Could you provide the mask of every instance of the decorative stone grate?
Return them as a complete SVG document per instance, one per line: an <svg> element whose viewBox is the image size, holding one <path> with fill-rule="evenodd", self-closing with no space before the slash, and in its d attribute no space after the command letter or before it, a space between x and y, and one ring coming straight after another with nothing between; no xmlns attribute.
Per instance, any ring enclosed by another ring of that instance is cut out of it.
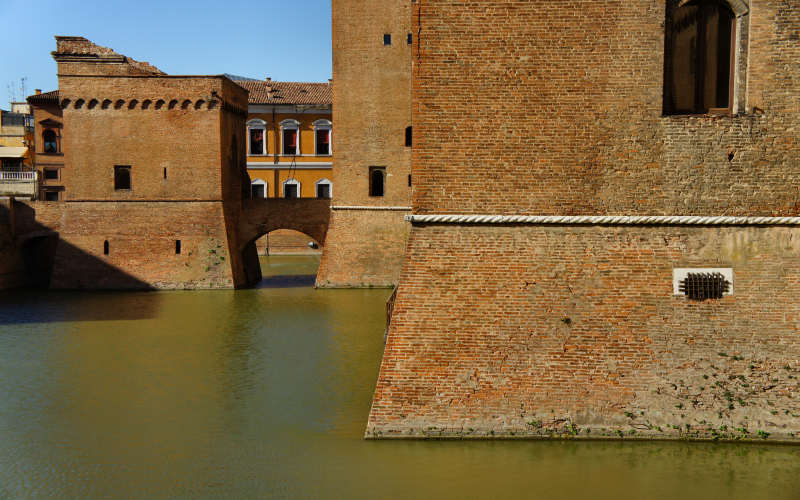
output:
<svg viewBox="0 0 800 500"><path fill-rule="evenodd" d="M680 281L680 291L684 293L689 299L694 300L719 299L725 294L729 292L730 287L730 283L722 273L715 272L709 273L688 273L685 279Z"/></svg>

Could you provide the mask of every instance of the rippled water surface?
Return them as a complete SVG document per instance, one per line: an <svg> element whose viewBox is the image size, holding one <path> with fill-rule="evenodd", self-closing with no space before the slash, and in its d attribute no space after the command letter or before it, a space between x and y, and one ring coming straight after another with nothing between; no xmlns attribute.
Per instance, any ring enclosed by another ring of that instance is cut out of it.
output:
<svg viewBox="0 0 800 500"><path fill-rule="evenodd" d="M706 499L800 499L800 447L673 443L565 442L366 442L362 437L380 361L387 290L315 290L310 287L318 260L313 257L273 257L263 261L267 278L262 287L254 290L126 293L0 292L0 498L196 498L200 497L379 498Z"/></svg>

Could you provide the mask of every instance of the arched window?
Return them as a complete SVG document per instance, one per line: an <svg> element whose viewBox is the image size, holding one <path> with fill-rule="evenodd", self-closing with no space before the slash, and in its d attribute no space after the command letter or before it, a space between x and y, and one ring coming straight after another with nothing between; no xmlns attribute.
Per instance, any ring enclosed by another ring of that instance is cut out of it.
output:
<svg viewBox="0 0 800 500"><path fill-rule="evenodd" d="M369 179L370 183L369 188L369 196L384 196L386 171L385 167L370 167L369 174Z"/></svg>
<svg viewBox="0 0 800 500"><path fill-rule="evenodd" d="M267 155L266 142L266 122L259 119L253 119L247 122L248 134L248 155Z"/></svg>
<svg viewBox="0 0 800 500"><path fill-rule="evenodd" d="M281 139L282 149L281 154L285 156L292 156L300 154L300 142L299 129L300 123L297 121L292 119L288 119L281 122Z"/></svg>
<svg viewBox="0 0 800 500"><path fill-rule="evenodd" d="M332 151L331 144L331 137L332 125L329 120L321 119L314 122L315 144L315 155L320 156L330 156Z"/></svg>
<svg viewBox="0 0 800 500"><path fill-rule="evenodd" d="M51 129L45 129L42 134L44 153L58 153L58 143L57 136L55 131Z"/></svg>
<svg viewBox="0 0 800 500"><path fill-rule="evenodd" d="M330 180L323 178L315 183L316 189L316 197L322 199L330 199L332 196L332 184Z"/></svg>
<svg viewBox="0 0 800 500"><path fill-rule="evenodd" d="M268 184L266 181L256 178L251 183L251 199L258 199L267 198L267 194Z"/></svg>
<svg viewBox="0 0 800 500"><path fill-rule="evenodd" d="M283 198L301 198L301 186L300 182L296 179L289 179L283 182Z"/></svg>
<svg viewBox="0 0 800 500"><path fill-rule="evenodd" d="M665 29L664 114L694 114L731 112L733 107L736 42L736 17L728 0L673 0L668 2Z"/></svg>

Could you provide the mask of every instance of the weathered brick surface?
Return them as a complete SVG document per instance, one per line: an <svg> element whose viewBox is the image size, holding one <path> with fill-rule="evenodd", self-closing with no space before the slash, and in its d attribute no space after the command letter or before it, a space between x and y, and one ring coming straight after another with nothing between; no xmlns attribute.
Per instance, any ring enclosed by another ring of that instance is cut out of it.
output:
<svg viewBox="0 0 800 500"><path fill-rule="evenodd" d="M405 128L411 125L411 48L407 43L407 36L411 31L411 4L405 1L374 2L363 0L333 0L333 121L336 127L334 137L333 206L409 206L411 191L408 180L411 170L411 148L405 146ZM341 214L334 213L318 281L325 286L382 286L395 283L406 241L398 238L370 238L356 236L361 229L357 224L367 224L369 235L378 229L378 222L392 224L381 231L394 234L402 234L408 231L402 218L392 214L365 212ZM385 197L369 197L369 169L372 165L386 167ZM383 44L383 34L390 34L393 42L388 47Z"/></svg>
<svg viewBox="0 0 800 500"><path fill-rule="evenodd" d="M367 431L368 436L386 437L461 436L467 437L534 436L568 432L573 424L592 437L617 434L692 436L695 430L708 437L722 426L748 429L752 438L759 429L785 439L800 431L800 342L796 304L800 299L800 230L787 228L585 227L467 227L431 225L413 228ZM734 295L698 303L672 294L672 268L697 266L734 267Z"/></svg>
<svg viewBox="0 0 800 500"><path fill-rule="evenodd" d="M50 287L57 289L179 288L228 288L236 285L230 262L232 258L229 251L222 204L209 202L68 202L56 203L34 202L23 205L30 210L18 210L18 226L23 239L40 235L46 231L58 232L58 236ZM181 254L176 254L176 240L181 240ZM109 255L104 255L104 241L109 242Z"/></svg>
<svg viewBox="0 0 800 500"><path fill-rule="evenodd" d="M244 145L247 92L225 77L166 76L152 66L129 59L79 37L57 37L58 48L54 55L59 67L59 94L64 130L61 143L65 167L60 178L65 188L63 202L21 204L17 216L21 237L31 241L41 234L58 234L58 242L52 252L53 267L49 285L54 288L210 288L244 286L260 278L254 243L240 235L243 224L243 193L249 192ZM114 189L114 167L120 165L131 167L131 189ZM109 243L109 255L104 254L104 242Z"/></svg>
<svg viewBox="0 0 800 500"><path fill-rule="evenodd" d="M781 1L753 1L745 114L734 117L663 117L662 103L665 1L612 2L588 0L543 7L535 2L492 1L454 10L450 3L433 0L422 3L417 29L422 29L415 81L415 89L414 206L418 213L593 214L797 214L798 190L789 180L799 175L797 124L800 50L796 41L800 27L797 7Z"/></svg>
<svg viewBox="0 0 800 500"><path fill-rule="evenodd" d="M798 312L797 228L779 227L419 225L412 229L367 432L368 437L623 436L714 438L792 438L800 430ZM457 6L442 0L415 3L414 32L421 32L414 54L414 212L546 215L798 215L799 146L797 135L800 86L800 7L778 0L753 1L740 26L749 39L737 94L738 116L662 116L665 1L659 1L547 3L496 0ZM735 294L722 299L698 302L671 295L674 267L733 267Z"/></svg>
<svg viewBox="0 0 800 500"><path fill-rule="evenodd" d="M365 211L333 210L316 282L316 286L325 288L346 287L389 287L395 285L398 281L408 234L410 227L404 220L405 212L389 211L369 212Z"/></svg>

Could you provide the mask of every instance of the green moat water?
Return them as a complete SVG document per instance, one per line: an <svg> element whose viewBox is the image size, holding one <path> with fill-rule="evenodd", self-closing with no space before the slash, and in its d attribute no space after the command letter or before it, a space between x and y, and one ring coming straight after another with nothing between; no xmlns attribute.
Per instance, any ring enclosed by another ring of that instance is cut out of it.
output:
<svg viewBox="0 0 800 500"><path fill-rule="evenodd" d="M312 290L315 257L272 257L264 261L265 287L252 290L130 293L0 292L0 498L503 498L580 499L800 499L800 447L759 445L686 443L497 441L481 442L366 441L362 439L381 356L387 290Z"/></svg>

